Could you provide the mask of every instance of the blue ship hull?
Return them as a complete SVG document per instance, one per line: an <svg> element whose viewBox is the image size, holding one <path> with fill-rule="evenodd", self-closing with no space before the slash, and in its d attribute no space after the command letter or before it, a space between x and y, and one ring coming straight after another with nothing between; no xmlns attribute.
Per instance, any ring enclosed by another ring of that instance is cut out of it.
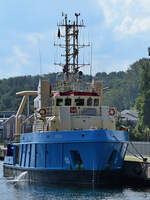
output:
<svg viewBox="0 0 150 200"><path fill-rule="evenodd" d="M13 155L6 155L4 163L4 176L15 176L20 174L21 172L26 171L28 172L28 180L48 184L66 184L64 183L83 185L88 185L93 184L98 185L107 184L114 180L116 182L118 175L121 171L128 143L128 133L121 131L99 130L89 130L83 131L71 131L51 132L31 133L25 134L21 134L20 138L20 142L13 144Z"/></svg>

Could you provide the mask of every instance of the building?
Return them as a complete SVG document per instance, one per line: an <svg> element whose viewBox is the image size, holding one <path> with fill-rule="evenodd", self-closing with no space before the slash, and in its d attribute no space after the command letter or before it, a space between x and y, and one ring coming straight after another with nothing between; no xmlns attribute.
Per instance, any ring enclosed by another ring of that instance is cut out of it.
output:
<svg viewBox="0 0 150 200"><path fill-rule="evenodd" d="M4 122L3 120L2 127L3 137L3 141L5 144L10 142L14 140L15 139L16 129L16 115L11 115L7 120L6 118ZM20 128L22 133L32 132L33 116L34 115L32 115L26 119L27 118L23 115L22 114L19 118L21 126Z"/></svg>
<svg viewBox="0 0 150 200"><path fill-rule="evenodd" d="M8 130L8 134L6 131L5 122L7 122L11 116L14 116L15 117L16 112L12 111L0 111L0 142L3 143L6 139L8 136L10 131L10 136L12 133L11 132L13 131L9 130L9 129L8 127L9 132Z"/></svg>
<svg viewBox="0 0 150 200"><path fill-rule="evenodd" d="M12 116L8 118L8 119L3 122L3 140L6 144L7 143L14 140L15 134L15 123L16 119L15 115L12 115Z"/></svg>
<svg viewBox="0 0 150 200"><path fill-rule="evenodd" d="M121 117L122 121L127 123L127 124L132 126L135 127L137 123L138 119L138 112L135 110L125 110L121 112Z"/></svg>

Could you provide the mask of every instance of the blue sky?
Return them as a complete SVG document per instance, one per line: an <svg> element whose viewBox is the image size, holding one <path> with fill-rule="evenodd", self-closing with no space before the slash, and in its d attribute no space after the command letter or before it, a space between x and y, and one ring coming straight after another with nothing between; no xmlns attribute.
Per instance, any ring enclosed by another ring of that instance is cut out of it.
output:
<svg viewBox="0 0 150 200"><path fill-rule="evenodd" d="M87 0L78 0L74 1L68 0L58 0L54 1L50 0L1 0L0 13L0 79L17 76L28 75L33 75L58 71L61 71L61 68L53 65L57 51L53 46L57 28L56 25L62 19L61 12L68 13L68 17L73 18L75 12L81 12L81 19L83 19L86 25L86 32L93 45L93 75L97 72L107 72L127 70L132 63L144 57L147 57L147 49L150 44L150 0ZM83 73L89 73L89 69L85 68ZM41 54L41 68L40 64L39 47Z"/></svg>

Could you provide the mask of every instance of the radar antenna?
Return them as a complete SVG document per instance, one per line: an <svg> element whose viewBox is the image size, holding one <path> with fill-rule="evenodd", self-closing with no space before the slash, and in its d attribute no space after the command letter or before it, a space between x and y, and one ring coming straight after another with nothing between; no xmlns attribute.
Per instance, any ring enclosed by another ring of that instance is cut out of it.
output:
<svg viewBox="0 0 150 200"><path fill-rule="evenodd" d="M63 12L62 16L64 17L63 21L58 24L57 23L58 29L58 39L63 38L64 38L64 44L58 44L54 43L54 46L57 46L65 49L65 54L60 55L64 57L65 57L65 63L58 63L56 62L53 64L58 65L63 67L64 78L66 83L71 86L72 84L76 82L76 78L81 75L81 72L78 70L82 67L86 65L90 65L88 62L87 64L83 63L84 64L79 63L79 52L80 48L82 48L90 46L90 42L89 44L79 44L79 29L83 27L85 27L83 20L79 23L79 19L80 13L75 13L75 21L72 21L68 20L67 14L64 14ZM61 32L61 28L64 28L64 32Z"/></svg>

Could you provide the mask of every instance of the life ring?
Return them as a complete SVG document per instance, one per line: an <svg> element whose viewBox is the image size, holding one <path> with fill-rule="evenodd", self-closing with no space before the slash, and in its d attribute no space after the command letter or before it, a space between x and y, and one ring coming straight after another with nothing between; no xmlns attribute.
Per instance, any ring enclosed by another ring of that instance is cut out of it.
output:
<svg viewBox="0 0 150 200"><path fill-rule="evenodd" d="M46 114L46 109L42 108L41 110L40 108L40 114L41 116L45 116Z"/></svg>
<svg viewBox="0 0 150 200"><path fill-rule="evenodd" d="M77 107L70 107L70 113L77 113Z"/></svg>
<svg viewBox="0 0 150 200"><path fill-rule="evenodd" d="M110 108L109 110L109 114L110 116L114 116L115 114L115 109L114 108Z"/></svg>

